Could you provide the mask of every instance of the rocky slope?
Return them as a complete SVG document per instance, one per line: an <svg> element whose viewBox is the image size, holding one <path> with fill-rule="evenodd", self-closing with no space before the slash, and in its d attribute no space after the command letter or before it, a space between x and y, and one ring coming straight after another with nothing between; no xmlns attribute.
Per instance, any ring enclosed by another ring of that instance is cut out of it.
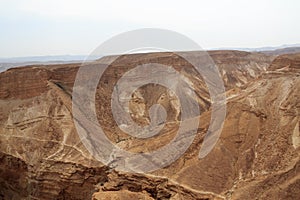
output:
<svg viewBox="0 0 300 200"><path fill-rule="evenodd" d="M113 119L110 106L110 97L114 84L125 72L139 64L154 62L171 65L192 82L201 110L200 123L197 136L190 147L181 158L167 167L147 174L143 174L119 172L104 165L92 157L80 140L73 123L71 94L76 73L80 64L37 66L33 66L11 69L0 74L0 199L151 199L297 199L300 195L299 191L300 183L300 124L300 54L281 55L276 58L259 53L252 53L236 51L211 51L210 55L219 68L226 87L227 105L227 115L220 139L214 149L203 160L197 157L210 121L211 113L209 95L204 81L189 64L173 53L159 53L128 55L122 56L106 70L97 90L96 103L98 119L109 139L126 150L136 152L154 150L168 143L174 136L178 127L178 118L176 114L180 109L174 101L170 92L161 86L148 85L139 89L130 103L130 111L136 123L145 124L149 123L149 114L147 110L153 103L159 103L165 107L168 113L167 124L160 135L147 140L130 137L119 129ZM197 56L197 52L189 52L189 56Z"/></svg>

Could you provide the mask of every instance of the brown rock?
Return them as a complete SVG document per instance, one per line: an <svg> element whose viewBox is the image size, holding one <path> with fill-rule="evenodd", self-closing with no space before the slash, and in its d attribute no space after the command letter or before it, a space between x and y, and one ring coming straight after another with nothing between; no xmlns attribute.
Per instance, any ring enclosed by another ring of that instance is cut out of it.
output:
<svg viewBox="0 0 300 200"><path fill-rule="evenodd" d="M161 103L166 109L168 113L167 123L161 134L146 141L130 137L119 129L113 119L110 106L110 97L114 84L125 72L139 64L153 62L171 65L192 81L201 108L200 125L194 142L181 158L167 167L148 174L136 174L116 172L93 158L80 140L73 123L71 94L76 73L80 64L75 64L44 66L31 66L13 69L0 73L0 199L92 199L245 199L297 199L299 195L300 177L299 159L300 151L299 135L300 111L300 73L299 54L281 55L272 62L273 57L258 53L251 53L236 51L213 51L209 53L219 67L225 83L227 100L227 115L220 139L214 149L205 158L198 160L198 153L209 124L211 115L209 94L202 78L192 67L173 53L159 53L128 55L122 56L109 67L100 81L96 95L98 119L110 140L127 150L135 152L151 151L166 145L174 136L178 128L178 104L167 89L153 85L148 85L139 89L130 103L130 108L136 122L143 125L149 122L148 108L155 103ZM189 52L190 56L197 56L197 52Z"/></svg>

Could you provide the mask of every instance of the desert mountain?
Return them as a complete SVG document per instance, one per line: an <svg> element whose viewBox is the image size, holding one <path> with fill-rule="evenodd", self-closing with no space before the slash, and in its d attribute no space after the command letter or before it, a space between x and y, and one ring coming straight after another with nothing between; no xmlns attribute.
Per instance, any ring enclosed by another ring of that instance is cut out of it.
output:
<svg viewBox="0 0 300 200"><path fill-rule="evenodd" d="M147 174L129 173L117 171L95 159L81 142L73 122L72 103L72 92L76 74L81 64L43 65L35 65L10 69L0 74L0 198L6 199L155 199L297 199L300 195L300 61L300 54L290 54L277 56L254 52L232 51L209 51L210 56L218 67L225 85L227 102L227 114L221 136L213 150L203 159L198 158L199 151L210 122L211 110L211 103L205 82L192 66L174 53L155 53L124 55L119 57L105 72L99 83L95 96L98 120L109 139L122 148L133 152L152 151L166 145L174 136L178 128L180 108L175 102L170 91L159 85L146 85L135 92L130 102L129 108L135 122L145 126L149 121L148 107L159 102L166 110L168 115L165 127L159 135L149 139L137 139L127 135L119 129L113 118L110 98L115 84L126 71L145 63L159 63L171 66L191 81L201 110L197 135L193 142L184 155L167 167ZM188 56L197 57L198 52L187 52ZM104 63L107 58L99 59L98 64Z"/></svg>

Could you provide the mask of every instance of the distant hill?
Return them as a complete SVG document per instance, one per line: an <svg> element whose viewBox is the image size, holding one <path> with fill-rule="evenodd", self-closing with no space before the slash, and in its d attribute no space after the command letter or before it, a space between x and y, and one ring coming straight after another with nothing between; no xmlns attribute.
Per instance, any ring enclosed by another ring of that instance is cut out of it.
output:
<svg viewBox="0 0 300 200"><path fill-rule="evenodd" d="M95 60L100 58L102 56L97 56L77 55L59 55L55 56L40 56L22 57L4 58L0 58L0 72L4 71L10 68L21 66L34 65L39 64L37 65L57 64L77 63L86 60Z"/></svg>
<svg viewBox="0 0 300 200"><path fill-rule="evenodd" d="M300 43L298 44L287 44L279 46L271 47L267 47L251 48L239 48L231 47L217 48L211 50L237 50L241 51L256 52L264 52L277 51L281 49L296 49L300 48ZM289 53L288 51L287 53ZM272 55L274 55L273 53ZM299 50L298 51L299 53Z"/></svg>
<svg viewBox="0 0 300 200"><path fill-rule="evenodd" d="M87 58L90 60L98 59L100 57L98 56L94 56L88 57L88 55L56 55L52 56L38 56L20 57L4 58L0 58L0 63L20 63L31 62L54 62L54 61L58 62L75 61L79 61L86 60Z"/></svg>
<svg viewBox="0 0 300 200"><path fill-rule="evenodd" d="M30 62L11 62L13 63L5 62L1 63L0 61L0 72L2 72L6 70L11 68L24 66L33 65L43 65L56 64L60 64L77 63L82 61L80 60L76 61L54 61L42 62L38 61Z"/></svg>
<svg viewBox="0 0 300 200"><path fill-rule="evenodd" d="M289 54L300 53L300 47L289 47L287 48L278 49L271 51L261 51L261 52L266 54L269 55L278 55Z"/></svg>
<svg viewBox="0 0 300 200"><path fill-rule="evenodd" d="M77 55L58 55L54 56L40 56L22 57L4 58L0 58L0 72L4 71L10 68L21 66L33 65L37 64L41 65L54 64L58 64L77 63L81 62L85 60L96 60L102 57L103 56L97 56ZM283 45L275 47L248 48L224 48L212 49L208 51L215 50L234 50L250 52L259 52L263 53L267 55L276 56L286 54L300 53L300 44L293 44L289 45Z"/></svg>

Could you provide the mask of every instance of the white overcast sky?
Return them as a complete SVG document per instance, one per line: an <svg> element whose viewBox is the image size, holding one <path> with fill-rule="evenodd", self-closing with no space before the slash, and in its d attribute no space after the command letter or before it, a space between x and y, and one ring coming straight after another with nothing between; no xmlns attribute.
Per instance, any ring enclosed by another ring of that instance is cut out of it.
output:
<svg viewBox="0 0 300 200"><path fill-rule="evenodd" d="M172 30L183 34L196 41L202 48L239 47L249 47L278 46L284 44L291 44L300 43L300 0L294 0L220 0L148 0L71 0L0 0L0 57L12 57L46 55L75 54L88 54L104 41L117 34L127 31L142 28L160 28Z"/></svg>

